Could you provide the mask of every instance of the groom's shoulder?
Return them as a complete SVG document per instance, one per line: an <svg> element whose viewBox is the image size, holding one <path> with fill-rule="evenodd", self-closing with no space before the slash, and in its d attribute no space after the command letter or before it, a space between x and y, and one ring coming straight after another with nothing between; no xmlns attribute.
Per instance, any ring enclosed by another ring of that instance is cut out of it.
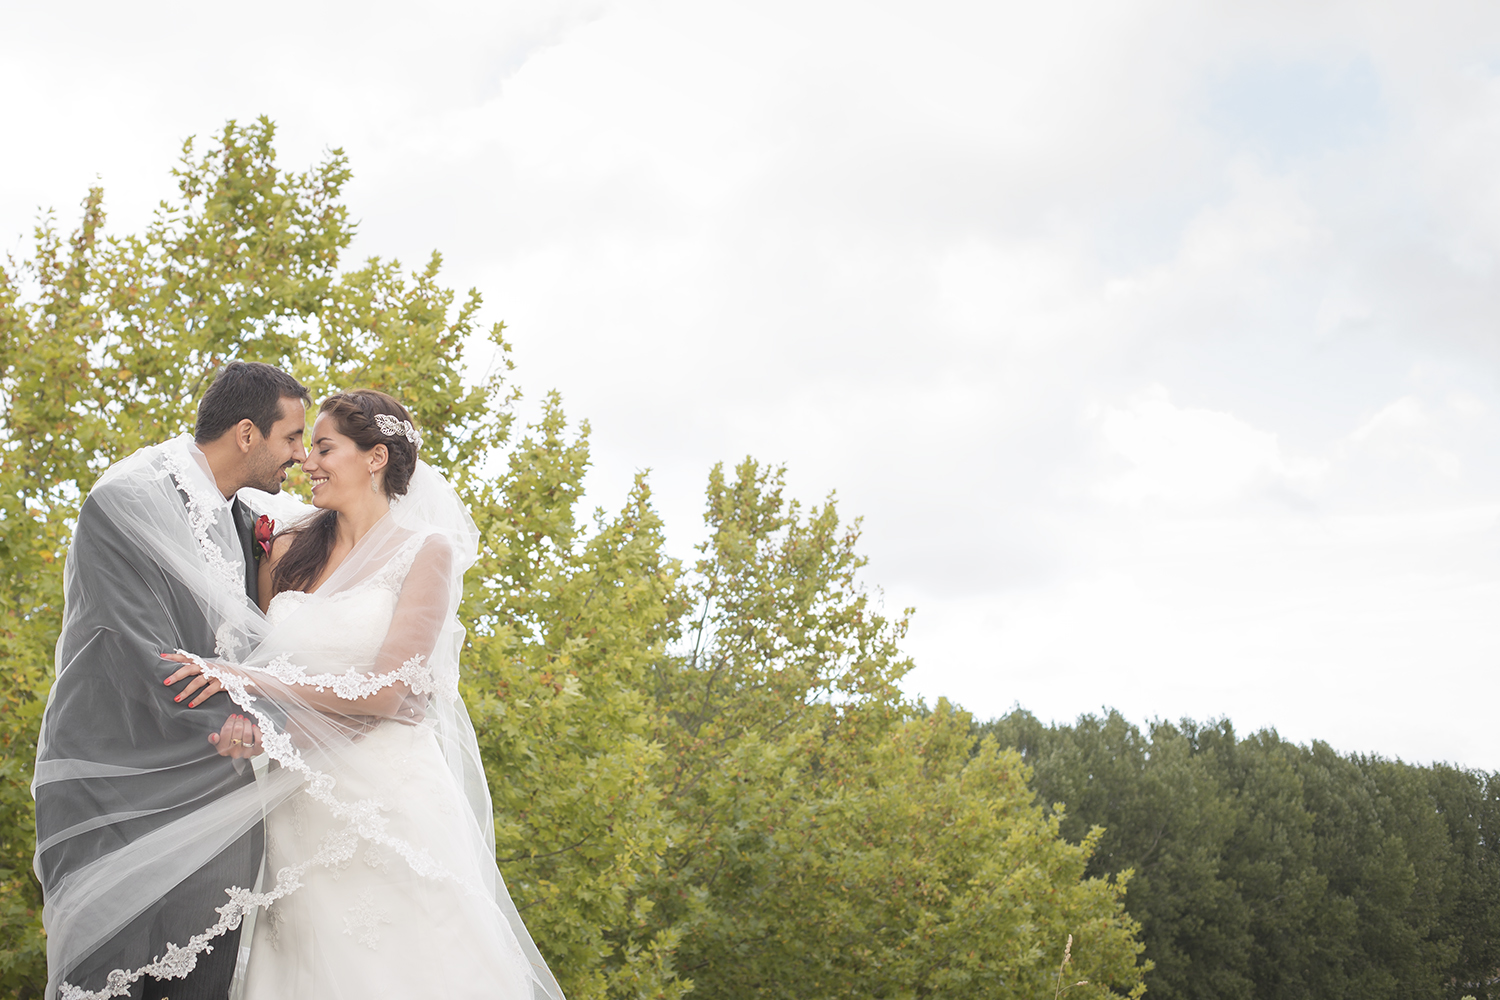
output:
<svg viewBox="0 0 1500 1000"><path fill-rule="evenodd" d="M156 448L144 448L110 466L90 488L84 499L80 513L88 512L108 517L110 512L129 508L143 501L147 493L158 492L163 474Z"/></svg>
<svg viewBox="0 0 1500 1000"><path fill-rule="evenodd" d="M105 476L92 486L85 497L80 512L80 517L96 516L105 516L106 510L120 504L128 502L132 488L118 477Z"/></svg>
<svg viewBox="0 0 1500 1000"><path fill-rule="evenodd" d="M120 519L120 512L130 506L129 491L112 482L101 482L92 487L81 505L73 534L73 549L80 551L86 548L91 552L96 551L94 547L101 544L113 549L129 547L128 534Z"/></svg>
<svg viewBox="0 0 1500 1000"><path fill-rule="evenodd" d="M138 499L144 483L138 470L133 470L118 472L112 467L91 487L84 501L84 508L91 506L97 509L102 505L107 506L131 503Z"/></svg>
<svg viewBox="0 0 1500 1000"><path fill-rule="evenodd" d="M166 445L153 445L143 447L111 464L94 483L89 494L109 498L128 498L161 482L168 473L170 466Z"/></svg>

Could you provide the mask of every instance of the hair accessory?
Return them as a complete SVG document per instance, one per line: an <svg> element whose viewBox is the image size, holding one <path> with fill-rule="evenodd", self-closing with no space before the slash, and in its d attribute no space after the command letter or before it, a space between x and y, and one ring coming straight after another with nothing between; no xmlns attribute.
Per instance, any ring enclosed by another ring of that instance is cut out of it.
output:
<svg viewBox="0 0 1500 1000"><path fill-rule="evenodd" d="M374 416L375 423L383 434L387 436L404 436L415 448L419 448L421 443L421 435L414 427L410 421L399 419L393 415L381 413Z"/></svg>

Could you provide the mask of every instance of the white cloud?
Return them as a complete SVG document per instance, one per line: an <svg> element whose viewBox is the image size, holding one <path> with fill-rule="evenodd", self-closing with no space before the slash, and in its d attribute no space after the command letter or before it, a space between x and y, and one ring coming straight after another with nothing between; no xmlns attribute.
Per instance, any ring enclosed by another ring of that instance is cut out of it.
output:
<svg viewBox="0 0 1500 1000"><path fill-rule="evenodd" d="M1174 407L1165 388L1157 385L1122 407L1105 407L1099 419L1101 432L1111 448L1131 465L1128 472L1104 483L1100 493L1113 502L1135 503L1158 497L1171 503L1192 506L1233 499L1253 485L1270 480L1294 484L1315 480L1325 465L1315 462L1287 462L1275 434L1259 430L1226 412Z"/></svg>
<svg viewBox="0 0 1500 1000"><path fill-rule="evenodd" d="M917 603L915 689L957 694L983 715L1021 702L1061 717L1112 702L1135 714L1219 713L1348 747L1500 765L1500 750L1477 738L1494 697L1496 544L1488 512L1500 497L1495 262L1500 255L1500 8L1474 3L1014 4L590 2L261 7L248 31L241 10L162 4L16 8L0 41L0 75L17 152L0 165L0 224L11 247L40 203L68 213L100 174L117 224L133 228L171 187L166 171L181 136L266 111L280 122L283 161L297 166L338 145L353 156L357 251L417 259L442 248L455 284L484 290L490 317L507 319L529 395L554 386L596 430L592 501L614 505L637 467L650 466L679 551L695 536L705 467L749 453L791 464L794 490L810 500L837 486L847 511L865 514L872 575L898 604ZM1445 723L1397 725L1417 707Z"/></svg>
<svg viewBox="0 0 1500 1000"><path fill-rule="evenodd" d="M1400 435L1415 429L1426 427L1431 421L1420 400L1413 396L1405 396L1385 406L1349 436L1354 443L1364 444L1373 438Z"/></svg>

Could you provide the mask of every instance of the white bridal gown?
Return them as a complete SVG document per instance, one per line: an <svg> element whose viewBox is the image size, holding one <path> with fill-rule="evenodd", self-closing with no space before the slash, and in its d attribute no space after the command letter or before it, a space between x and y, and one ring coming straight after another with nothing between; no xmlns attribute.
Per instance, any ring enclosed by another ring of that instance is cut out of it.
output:
<svg viewBox="0 0 1500 1000"><path fill-rule="evenodd" d="M529 1000L534 994L526 960L507 919L481 888L484 859L475 855L474 817L443 757L437 739L427 726L385 721L333 760L318 765L336 779L335 794L344 801L374 800L387 823L384 831L418 848L413 858L360 837L351 859L307 871L301 888L275 902L257 916L245 982L246 1000L369 1000L373 998L492 998ZM388 580L385 586L363 586L327 601L318 634L346 661L373 663L392 621L400 580ZM357 835L303 788L266 817L266 881L273 881L278 870L327 849L327 837L346 845ZM285 591L272 599L267 616L273 624L286 619L309 595Z"/></svg>

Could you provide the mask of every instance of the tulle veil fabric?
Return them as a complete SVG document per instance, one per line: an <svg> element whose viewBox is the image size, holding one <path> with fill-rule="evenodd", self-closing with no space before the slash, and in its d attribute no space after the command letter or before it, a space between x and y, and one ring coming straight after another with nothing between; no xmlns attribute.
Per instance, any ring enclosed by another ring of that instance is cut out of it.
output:
<svg viewBox="0 0 1500 1000"><path fill-rule="evenodd" d="M203 455L186 436L140 451L109 468L92 490L84 514L131 556L95 582L93 566L70 555L64 573L68 598L57 655L57 677L44 714L33 791L54 820L38 828L37 871L44 884L49 971L47 999L80 1000L128 995L139 979L183 976L249 913L298 891L311 869L345 863L364 844L377 844L399 856L420 877L451 882L455 890L491 900L508 921L529 974L531 999L563 1000L561 991L527 932L496 868L491 801L471 721L457 689L464 628L457 616L464 572L478 556L478 530L454 491L434 469L419 461L409 489L318 589L274 627L246 596L240 539ZM105 712L173 712L156 663L101 678L95 665L102 642L138 658L168 651L163 619L194 619L199 632L212 637L213 657L203 656L204 672L221 680L235 705L261 726L271 767L238 764L239 781L230 780L221 760L184 760L182 749L131 741L128 722L91 734L89 721ZM344 798L333 773L367 733L391 718L430 729L470 809L463 819L474 861L455 871L387 829L379 801ZM185 880L258 829L265 814L298 793L311 795L343 825L315 851L252 884L224 884L210 904L152 917L170 944L109 968L105 983L88 989L69 979L104 945L120 938ZM352 661L320 626L333 603L384 585L398 592L391 626L374 664ZM123 574L130 586L174 596L180 607L162 599L164 616L143 615L140 622L101 617ZM309 510L291 499L244 489L239 499L285 526ZM326 711L328 696L369 699L371 716L350 717ZM212 765L220 769L183 792L183 775ZM71 867L55 862L75 847L87 863Z"/></svg>

